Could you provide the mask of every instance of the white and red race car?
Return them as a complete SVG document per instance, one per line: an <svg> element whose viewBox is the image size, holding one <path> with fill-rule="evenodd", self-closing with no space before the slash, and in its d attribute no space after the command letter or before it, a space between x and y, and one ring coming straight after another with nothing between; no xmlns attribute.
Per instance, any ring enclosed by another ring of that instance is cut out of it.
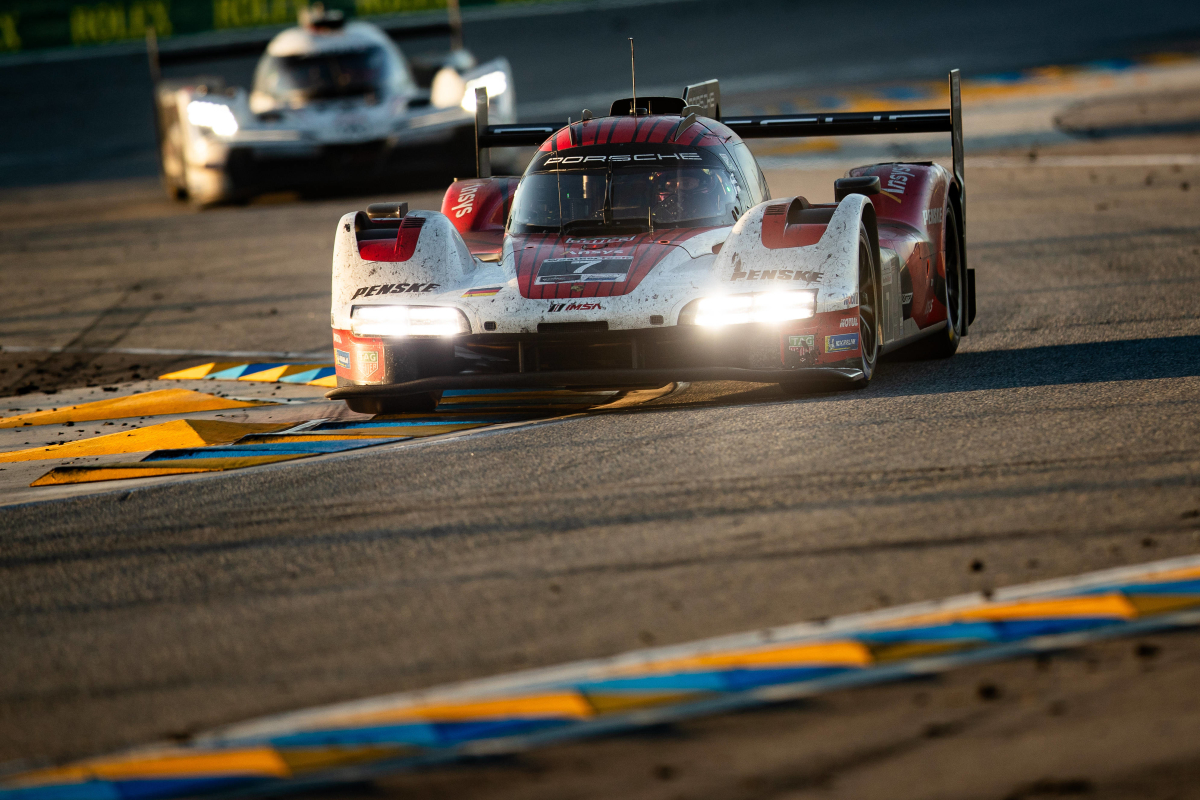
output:
<svg viewBox="0 0 1200 800"><path fill-rule="evenodd" d="M510 387L656 387L672 381L740 380L804 386L816 379L865 387L882 353L912 345L931 356L953 355L974 314L974 280L965 263L961 117L957 71L952 73L950 110L721 119L716 81L689 87L683 99L660 97L618 100L607 116L559 126L488 125L486 92L477 91L478 178L452 184L439 211L409 211L405 203L379 204L340 219L333 256L332 321L338 388L329 393L359 411L381 413L431 408L443 390ZM743 137L951 131L955 170L932 163L889 163L860 167L836 182L834 204L814 204L802 197L774 198ZM488 177L487 147L538 144L540 148L522 178Z"/></svg>

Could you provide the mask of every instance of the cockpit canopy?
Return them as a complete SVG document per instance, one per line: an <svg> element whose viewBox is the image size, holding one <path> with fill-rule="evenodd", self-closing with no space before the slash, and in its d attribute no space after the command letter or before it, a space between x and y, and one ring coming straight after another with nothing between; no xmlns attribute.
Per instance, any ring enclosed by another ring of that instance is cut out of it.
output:
<svg viewBox="0 0 1200 800"><path fill-rule="evenodd" d="M731 225L738 217L738 185L735 177L726 169L697 166L673 166L669 167L629 167L617 170L603 169L552 171L525 176L514 200L511 233L582 232L593 229L606 231L647 232L655 229Z"/></svg>
<svg viewBox="0 0 1200 800"><path fill-rule="evenodd" d="M377 46L359 50L283 56L263 55L255 74L254 91L269 95L282 104L297 106L310 101L383 94L388 84L388 58L383 48Z"/></svg>
<svg viewBox="0 0 1200 800"><path fill-rule="evenodd" d="M414 88L408 66L396 45L378 28L368 23L353 22L334 30L294 28L282 32L273 39L257 65L251 97L251 110L257 113L280 108L300 108L311 102L355 98L380 101Z"/></svg>
<svg viewBox="0 0 1200 800"><path fill-rule="evenodd" d="M723 149L634 144L584 147L539 152L527 171L514 198L509 226L509 233L634 233L673 228L713 227L733 224L744 212L761 200L765 185L758 186L759 173L755 165L753 183L741 176L735 162Z"/></svg>

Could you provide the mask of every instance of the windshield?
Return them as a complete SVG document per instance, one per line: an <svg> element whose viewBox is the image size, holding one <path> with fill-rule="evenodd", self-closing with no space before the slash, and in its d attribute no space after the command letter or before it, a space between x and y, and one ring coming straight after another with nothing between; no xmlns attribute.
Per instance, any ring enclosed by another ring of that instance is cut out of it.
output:
<svg viewBox="0 0 1200 800"><path fill-rule="evenodd" d="M360 96L378 93L386 81L387 59L382 47L375 47L363 50L296 56L263 56L255 75L255 90L295 103L310 100Z"/></svg>
<svg viewBox="0 0 1200 800"><path fill-rule="evenodd" d="M722 169L693 166L648 169L621 167L611 170L546 172L526 174L514 200L510 231L516 233L578 232L593 229L611 231L645 232L662 228L701 227L734 224L738 214L737 181L731 173Z"/></svg>

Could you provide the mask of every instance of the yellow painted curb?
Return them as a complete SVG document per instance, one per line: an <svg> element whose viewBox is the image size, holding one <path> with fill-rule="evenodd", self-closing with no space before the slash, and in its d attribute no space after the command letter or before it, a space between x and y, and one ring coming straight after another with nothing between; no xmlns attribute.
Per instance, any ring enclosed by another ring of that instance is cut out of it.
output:
<svg viewBox="0 0 1200 800"><path fill-rule="evenodd" d="M248 407L272 403L268 400L261 403L220 398L213 395L184 389L167 389L108 399L0 419L0 428L20 427L26 425L42 425L164 415Z"/></svg>
<svg viewBox="0 0 1200 800"><path fill-rule="evenodd" d="M227 422L208 420L176 420L143 428L75 441L0 454L0 462L11 462L133 453L164 449L199 447L220 444L229 444L248 434L273 432L292 427L293 423L260 424Z"/></svg>
<svg viewBox="0 0 1200 800"><path fill-rule="evenodd" d="M558 691L543 694L456 703L438 703L354 714L339 718L338 722L350 725L401 721L405 720L437 722L485 718L536 717L561 717L588 718L595 714L593 707L577 691Z"/></svg>
<svg viewBox="0 0 1200 800"><path fill-rule="evenodd" d="M643 674L688 671L706 671L742 667L746 668L785 665L835 664L862 667L868 666L872 660L868 648L857 641L835 641L814 644L771 646L749 650L696 655L637 665L632 665L618 674Z"/></svg>
<svg viewBox="0 0 1200 800"><path fill-rule="evenodd" d="M119 780L123 778L134 778L205 775L210 773L259 775L282 778L290 776L291 772L287 765L272 747L258 748L199 754L185 751L173 752L169 751L85 762L75 765L32 772L21 776L26 784L47 783L64 780Z"/></svg>
<svg viewBox="0 0 1200 800"><path fill-rule="evenodd" d="M281 454L267 456L169 460L88 466L64 466L53 469L34 481L30 486L60 485L161 476L224 471L285 461L308 457L308 454Z"/></svg>
<svg viewBox="0 0 1200 800"><path fill-rule="evenodd" d="M159 380L181 380L202 379L213 373L241 365L246 362L212 362L159 376Z"/></svg>

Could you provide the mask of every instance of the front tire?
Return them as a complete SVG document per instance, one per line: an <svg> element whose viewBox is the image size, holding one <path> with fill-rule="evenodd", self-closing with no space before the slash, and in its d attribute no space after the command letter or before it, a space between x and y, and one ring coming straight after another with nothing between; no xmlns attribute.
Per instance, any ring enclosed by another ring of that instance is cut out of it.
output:
<svg viewBox="0 0 1200 800"><path fill-rule="evenodd" d="M854 388L866 388L873 376L878 362L881 346L879 315L881 304L880 284L877 254L872 247L870 238L865 227L860 225L859 239L858 274L859 314L859 343L862 353L859 362L863 377L854 382Z"/></svg>

